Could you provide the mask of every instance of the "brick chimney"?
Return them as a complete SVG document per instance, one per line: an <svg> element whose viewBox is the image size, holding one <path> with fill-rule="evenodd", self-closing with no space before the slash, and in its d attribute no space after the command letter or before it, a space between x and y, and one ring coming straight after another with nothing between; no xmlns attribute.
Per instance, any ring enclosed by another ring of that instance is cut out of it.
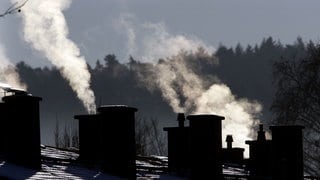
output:
<svg viewBox="0 0 320 180"><path fill-rule="evenodd" d="M209 177L212 179L222 179L222 131L221 127L222 121L225 118L220 116L214 115L190 115L186 117L190 122L190 149L191 171L191 179L206 179Z"/></svg>
<svg viewBox="0 0 320 180"><path fill-rule="evenodd" d="M29 95L26 93L17 93L13 95L7 96L2 98L4 105L2 103L2 109L5 105L6 113L5 118L1 124L5 124L5 135L6 141L5 156L7 160L16 164L35 169L41 169L41 160L40 137L40 126L39 107L39 103L42 99L42 98Z"/></svg>

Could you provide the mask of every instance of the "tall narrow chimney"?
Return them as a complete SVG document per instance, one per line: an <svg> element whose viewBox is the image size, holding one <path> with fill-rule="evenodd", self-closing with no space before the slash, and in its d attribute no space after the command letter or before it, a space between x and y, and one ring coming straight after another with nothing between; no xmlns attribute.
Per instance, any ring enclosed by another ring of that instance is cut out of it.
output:
<svg viewBox="0 0 320 180"><path fill-rule="evenodd" d="M227 145L227 149L232 149L232 145L233 139L232 135L227 135L226 139Z"/></svg>
<svg viewBox="0 0 320 180"><path fill-rule="evenodd" d="M246 168L250 171L250 175L253 177L260 178L270 178L271 180L272 166L272 144L271 140L266 140L265 133L263 129L263 125L261 123L259 126L259 130L257 134L257 140L249 140L245 142L245 143L249 145L249 155L250 159L247 162L247 166Z"/></svg>
<svg viewBox="0 0 320 180"><path fill-rule="evenodd" d="M9 96L2 97L6 107L6 117L5 121L7 121L6 126L6 138L7 142L6 146L6 159L11 162L28 167L28 168L39 169L41 168L41 160L40 137L40 127L39 106L39 102L42 98L29 95L25 93L16 93L16 94Z"/></svg>
<svg viewBox="0 0 320 180"><path fill-rule="evenodd" d="M178 113L177 119L178 123L179 128L180 127L184 127L185 118L184 113Z"/></svg>
<svg viewBox="0 0 320 180"><path fill-rule="evenodd" d="M222 121L224 117L213 115L190 115L186 117L190 122L190 141L191 175L191 179L207 179L209 176L213 179L222 179L222 132L221 128Z"/></svg>
<svg viewBox="0 0 320 180"><path fill-rule="evenodd" d="M78 115L74 116L74 118L79 120L79 160L84 163L87 164L93 164L97 163L100 155L100 151L99 147L101 143L100 132L100 124L101 124L99 116L95 114L90 114L88 115Z"/></svg>
<svg viewBox="0 0 320 180"><path fill-rule="evenodd" d="M263 129L263 124L261 124L260 123L259 128L257 140L258 141L262 142L260 141L266 141L265 131Z"/></svg>

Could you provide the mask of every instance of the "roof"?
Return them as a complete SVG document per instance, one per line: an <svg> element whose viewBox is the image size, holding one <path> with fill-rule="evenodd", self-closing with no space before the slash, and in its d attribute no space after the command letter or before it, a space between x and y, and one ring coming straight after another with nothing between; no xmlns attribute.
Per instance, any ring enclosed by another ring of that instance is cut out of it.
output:
<svg viewBox="0 0 320 180"><path fill-rule="evenodd" d="M41 170L34 170L23 167L10 163L4 161L0 159L0 179L32 179L34 180L45 179L104 179L117 180L121 178L104 173L100 171L95 167L90 167L79 163L77 159L79 156L77 150L71 150L61 149L49 146L43 146L42 144L41 149L42 161ZM148 179L163 179L167 180L174 179L186 179L166 172L167 164L167 157L161 156L150 156L146 157L142 156L138 156L136 161L137 171L137 179L141 180ZM228 176L237 175L246 175L245 171L240 167L235 167L224 165L223 170L224 174Z"/></svg>

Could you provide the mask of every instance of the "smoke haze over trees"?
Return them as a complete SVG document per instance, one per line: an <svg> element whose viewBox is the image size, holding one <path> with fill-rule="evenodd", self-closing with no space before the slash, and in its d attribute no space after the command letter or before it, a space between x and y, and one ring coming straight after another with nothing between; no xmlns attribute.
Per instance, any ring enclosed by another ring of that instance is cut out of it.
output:
<svg viewBox="0 0 320 180"><path fill-rule="evenodd" d="M228 85L234 94L238 97L243 97L260 102L263 106L262 115L260 119L264 122L269 122L272 118L269 111L274 95L274 88L272 84L272 63L283 57L291 58L304 55L306 52L306 45L299 37L294 45L283 45L270 37L263 40L260 45L253 47L249 46L245 47L239 44L234 48L229 48L222 45L217 48L215 55L218 60L218 65L216 62L212 63L191 58L188 64L192 64L196 69L197 74L203 78L209 79L208 82L214 82L218 80L212 77L217 76L224 83ZM158 118L160 126L168 126L176 124L175 120L176 116L172 109L162 97L160 90L156 88L151 91L140 81L139 77L143 72L147 76L153 74L147 74L154 66L153 64L145 63L131 57L127 63L119 63L126 60L120 61L115 55L111 54L101 58L104 60L97 60L95 66L89 66L89 70L92 76L92 81L91 86L96 95L96 103L98 106L104 104L124 104L136 107L139 109L138 113L145 117ZM22 79L28 86L28 91L35 95L43 97L43 101L41 104L41 117L42 143L47 144L54 144L54 130L56 119L64 122L59 124L68 124L71 126L77 124L72 115L85 113L85 110L73 91L55 67L49 67L35 68L21 62L17 64L17 69ZM213 57L211 61L217 61Z"/></svg>

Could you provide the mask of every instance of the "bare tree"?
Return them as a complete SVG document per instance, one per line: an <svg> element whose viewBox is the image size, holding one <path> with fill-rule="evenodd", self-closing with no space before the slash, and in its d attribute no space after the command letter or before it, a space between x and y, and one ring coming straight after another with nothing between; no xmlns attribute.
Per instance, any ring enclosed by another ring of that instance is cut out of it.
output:
<svg viewBox="0 0 320 180"><path fill-rule="evenodd" d="M28 0L26 0L21 3L17 2L12 4L6 11L1 14L0 13L0 17L3 17L7 15L12 14L19 12L21 12L21 8L26 4Z"/></svg>
<svg viewBox="0 0 320 180"><path fill-rule="evenodd" d="M298 60L283 60L275 63L274 66L275 83L277 87L276 96L271 108L276 115L275 124L296 125L301 125L305 126L304 135L304 145L305 171L311 175L320 176L320 45L315 45L311 43L308 46L308 55L305 57Z"/></svg>
<svg viewBox="0 0 320 180"><path fill-rule="evenodd" d="M79 148L79 139L78 130L75 128L72 129L71 139L72 143L71 142L71 147L75 148Z"/></svg>
<svg viewBox="0 0 320 180"><path fill-rule="evenodd" d="M166 155L167 150L166 152L167 147L166 146L164 134L162 132L159 125L159 121L157 119L153 118L136 118L136 138L135 136L136 142L136 150L138 155Z"/></svg>
<svg viewBox="0 0 320 180"><path fill-rule="evenodd" d="M159 122L157 119L153 118L151 118L150 121L150 128L151 126L150 133L150 153L152 153L154 155L165 155L167 150L166 144L165 142L165 138L163 132L160 128L159 126Z"/></svg>
<svg viewBox="0 0 320 180"><path fill-rule="evenodd" d="M66 125L64 128L64 130L62 142L62 148L67 148L71 147L71 141L72 137L71 139L70 134Z"/></svg>
<svg viewBox="0 0 320 180"><path fill-rule="evenodd" d="M54 131L55 145L56 147L60 147L60 140L61 142L60 133L60 129L59 122L56 118L55 130Z"/></svg>
<svg viewBox="0 0 320 180"><path fill-rule="evenodd" d="M59 148L66 148L64 149L73 148L79 148L79 137L77 128L73 127L69 128L65 124L64 129L63 134L60 130L60 125L58 120L56 120L56 122L54 134L55 146Z"/></svg>

